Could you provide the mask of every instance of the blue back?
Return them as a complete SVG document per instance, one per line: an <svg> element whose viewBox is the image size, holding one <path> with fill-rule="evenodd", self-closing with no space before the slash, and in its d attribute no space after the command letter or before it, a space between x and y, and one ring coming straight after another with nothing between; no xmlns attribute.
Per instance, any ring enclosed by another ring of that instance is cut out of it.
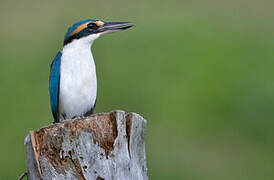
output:
<svg viewBox="0 0 274 180"><path fill-rule="evenodd" d="M53 61L51 65L49 81L50 102L52 112L55 122L58 122L59 120L59 112L58 108L59 104L59 94L60 76L60 71L61 59L62 53L58 52Z"/></svg>
<svg viewBox="0 0 274 180"><path fill-rule="evenodd" d="M66 34L65 35L65 39L64 37L65 41L70 37L71 33L77 29L77 27L88 22L96 21L97 20L87 19L86 20L82 20L75 23L71 26L69 28Z"/></svg>

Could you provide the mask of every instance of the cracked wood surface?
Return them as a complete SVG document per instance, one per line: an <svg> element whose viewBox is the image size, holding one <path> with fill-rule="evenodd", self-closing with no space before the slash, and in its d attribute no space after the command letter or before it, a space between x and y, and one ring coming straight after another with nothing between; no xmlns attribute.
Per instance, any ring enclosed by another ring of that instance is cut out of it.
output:
<svg viewBox="0 0 274 180"><path fill-rule="evenodd" d="M118 110L108 113L96 114L86 118L81 118L72 120L68 120L64 122L51 125L29 133L25 140L25 144L27 153L28 180L37 180L41 179L46 180L95 180L99 179L110 180L114 179L125 180L147 180L147 173L145 147L145 140L144 140L146 124L146 120L136 113L127 114L123 111Z"/></svg>

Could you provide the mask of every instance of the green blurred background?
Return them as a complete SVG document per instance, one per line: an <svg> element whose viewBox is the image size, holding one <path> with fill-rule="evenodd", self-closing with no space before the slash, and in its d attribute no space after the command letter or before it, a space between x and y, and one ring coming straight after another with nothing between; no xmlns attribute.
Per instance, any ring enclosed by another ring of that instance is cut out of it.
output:
<svg viewBox="0 0 274 180"><path fill-rule="evenodd" d="M102 37L93 44L92 50L96 61L98 78L98 98L96 112L105 112L117 109L137 112L149 120L146 138L148 173L150 179L220 180L274 180L274 70L274 1L225 0L176 0L164 1L150 0L128 1L124 0L108 1L77 1L73 0L45 1L26 0L20 1L0 0L0 6L0 88L0 109L1 114L0 137L0 180L13 180L26 170L23 141L29 130L37 129L53 122L49 107L48 80L50 64L57 51L61 49L64 35L70 25L76 21L88 18L101 19L107 21L131 21L136 23L135 27L127 31Z"/></svg>

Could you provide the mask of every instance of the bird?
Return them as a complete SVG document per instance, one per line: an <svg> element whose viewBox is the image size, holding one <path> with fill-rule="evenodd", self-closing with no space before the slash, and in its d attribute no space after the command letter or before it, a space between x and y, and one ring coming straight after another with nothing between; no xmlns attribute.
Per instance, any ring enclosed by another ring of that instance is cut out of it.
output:
<svg viewBox="0 0 274 180"><path fill-rule="evenodd" d="M97 98L97 80L95 62L91 51L91 47L94 41L102 35L127 29L135 25L134 23L128 22L105 22L101 20L86 19L77 22L70 26L64 38L63 46L62 50L57 53L50 66L49 85L50 103L52 114L54 119L54 123L58 123L70 119L90 116L94 110Z"/></svg>

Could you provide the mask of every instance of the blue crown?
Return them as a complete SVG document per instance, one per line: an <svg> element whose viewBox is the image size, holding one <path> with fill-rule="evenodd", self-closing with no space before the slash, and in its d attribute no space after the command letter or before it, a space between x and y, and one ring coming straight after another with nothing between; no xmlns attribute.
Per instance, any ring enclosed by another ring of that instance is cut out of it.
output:
<svg viewBox="0 0 274 180"><path fill-rule="evenodd" d="M65 39L64 37L65 41L70 37L71 33L75 31L77 28L79 26L88 22L92 22L97 20L89 19L85 19L87 20L82 20L75 23L71 26L69 27L67 33L65 35Z"/></svg>

